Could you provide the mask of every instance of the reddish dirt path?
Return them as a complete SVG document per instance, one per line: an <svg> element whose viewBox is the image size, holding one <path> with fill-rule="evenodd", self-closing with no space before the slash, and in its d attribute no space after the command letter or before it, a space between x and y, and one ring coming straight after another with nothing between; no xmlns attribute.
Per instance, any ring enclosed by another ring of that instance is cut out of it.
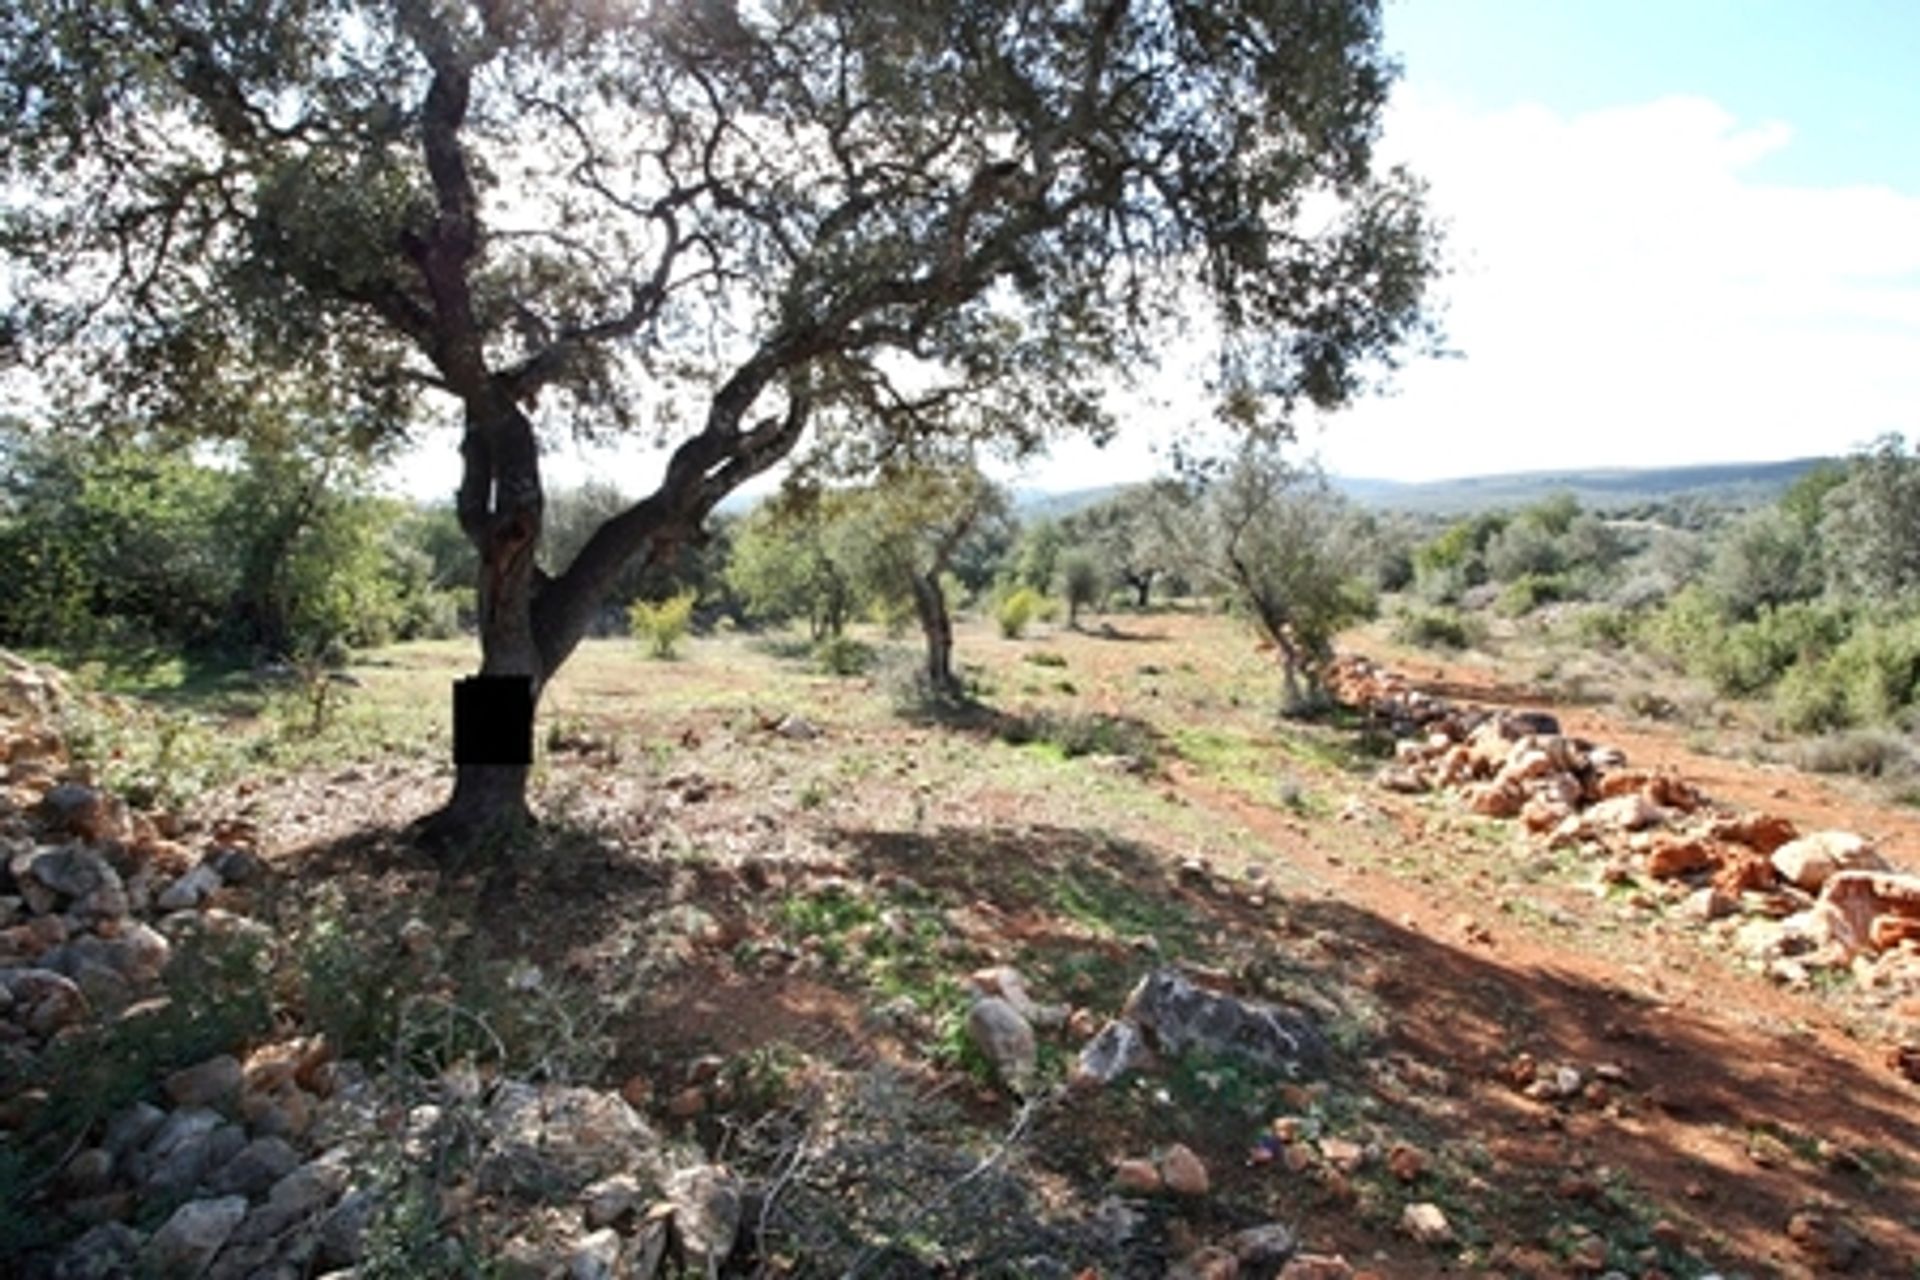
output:
<svg viewBox="0 0 1920 1280"><path fill-rule="evenodd" d="M1845 1274L1911 1277L1920 1264L1920 1092L1887 1066L1885 1045L1860 1042L1840 1009L1737 968L1684 926L1643 924L1603 938L1588 927L1614 909L1588 894L1513 883L1497 854L1453 838L1444 811L1370 789L1365 800L1385 821L1309 825L1176 766L1172 780L1192 802L1230 815L1324 887L1322 900L1303 914L1356 943L1352 971L1397 1015L1393 1048L1443 1072L1460 1134L1486 1143L1500 1178L1557 1179L1571 1207L1609 1170L1626 1171L1678 1234L1717 1260L1785 1278L1837 1274L1853 1239L1860 1245ZM1920 820L1843 795L1812 777L1699 755L1670 735L1631 728L1590 707L1562 708L1531 698L1485 669L1374 649L1372 654L1433 692L1468 702L1521 704L1555 713L1568 732L1621 747L1635 765L1675 768L1724 803L1784 813L1805 829L1843 827L1873 835L1905 866L1920 861ZM1600 1098L1567 1109L1527 1099L1505 1076L1522 1052L1538 1061L1621 1073ZM1579 926L1550 931L1499 906L1515 890L1580 919ZM1520 1275L1581 1274L1522 1243L1505 1256ZM1539 1223L1511 1222L1514 1240L1539 1239Z"/></svg>

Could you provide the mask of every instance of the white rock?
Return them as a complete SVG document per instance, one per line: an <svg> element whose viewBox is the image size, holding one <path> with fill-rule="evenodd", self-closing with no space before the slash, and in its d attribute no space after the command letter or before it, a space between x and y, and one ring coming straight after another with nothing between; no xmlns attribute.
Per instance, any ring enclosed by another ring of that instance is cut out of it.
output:
<svg viewBox="0 0 1920 1280"><path fill-rule="evenodd" d="M1812 833L1791 841L1775 850L1769 859L1775 869L1787 882L1810 892L1817 892L1837 872L1850 870L1883 871L1889 868L1871 844L1859 835L1845 831L1829 830Z"/></svg>
<svg viewBox="0 0 1920 1280"><path fill-rule="evenodd" d="M1429 1202L1418 1202L1407 1205L1403 1212L1400 1223L1401 1230L1422 1244L1436 1245L1450 1242L1454 1238L1451 1225L1443 1211L1436 1205Z"/></svg>

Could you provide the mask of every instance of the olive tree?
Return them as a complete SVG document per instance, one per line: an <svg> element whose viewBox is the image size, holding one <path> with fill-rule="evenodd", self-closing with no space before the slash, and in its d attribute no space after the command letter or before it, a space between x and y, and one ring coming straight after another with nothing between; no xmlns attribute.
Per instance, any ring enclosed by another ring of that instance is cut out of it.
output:
<svg viewBox="0 0 1920 1280"><path fill-rule="evenodd" d="M493 714L514 722L569 655L625 565L693 538L720 500L820 430L903 436L974 431L1028 450L1062 429L1107 434L1112 370L1150 368L1171 323L1218 338L1215 387L1250 426L1281 419L1298 400L1336 406L1364 388L1390 354L1423 334L1433 243L1417 182L1376 162L1373 145L1394 68L1380 49L1378 0L1099 0L1079 10L1015 0L878 5L844 0L632 0L15 0L0 13L0 111L9 122L1 192L7 356L163 427L218 433L228 407L318 386L334 401L312 427L370 441L450 413L462 427L457 512L477 555L481 672L527 693ZM604 436L646 425L670 452L657 486L608 519L557 573L540 568L542 437L569 430ZM453 837L528 817L524 761L467 758L429 834Z"/></svg>
<svg viewBox="0 0 1920 1280"><path fill-rule="evenodd" d="M1348 503L1331 489L1320 472L1288 463L1277 444L1244 447L1219 476L1210 477L1192 512L1189 542L1199 560L1198 566L1252 622L1282 660L1286 712L1307 708L1320 694L1320 675L1339 630L1373 613L1373 598L1364 577L1369 563L1361 525Z"/></svg>

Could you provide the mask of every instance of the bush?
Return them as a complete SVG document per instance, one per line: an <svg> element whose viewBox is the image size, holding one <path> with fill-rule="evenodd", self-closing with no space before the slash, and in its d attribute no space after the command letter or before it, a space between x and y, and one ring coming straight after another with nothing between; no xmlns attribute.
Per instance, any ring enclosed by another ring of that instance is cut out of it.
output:
<svg viewBox="0 0 1920 1280"><path fill-rule="evenodd" d="M1530 613L1542 605L1568 599L1574 594L1569 588L1565 575L1529 572L1510 582L1501 592L1495 606L1503 614L1510 617L1520 617Z"/></svg>
<svg viewBox="0 0 1920 1280"><path fill-rule="evenodd" d="M826 674L848 677L862 674L870 668L877 656L873 646L843 635L826 638L816 645L812 652L813 661Z"/></svg>
<svg viewBox="0 0 1920 1280"><path fill-rule="evenodd" d="M1394 634L1399 641L1423 648L1465 649L1477 641L1479 629L1454 609L1418 609L1404 612L1396 622Z"/></svg>
<svg viewBox="0 0 1920 1280"><path fill-rule="evenodd" d="M689 632L696 595L689 590L657 602L638 600L629 605L628 616L631 635L645 642L649 656L658 659L668 659L675 656L678 644Z"/></svg>
<svg viewBox="0 0 1920 1280"><path fill-rule="evenodd" d="M1911 774L1915 766L1914 751L1905 737L1885 730L1855 730L1817 738L1797 745L1792 754L1794 766L1810 772L1868 777L1896 777Z"/></svg>
<svg viewBox="0 0 1920 1280"><path fill-rule="evenodd" d="M1046 600L1031 587L1020 587L1009 594L1000 603L996 612L996 620L1003 637L1009 639L1021 638L1030 624L1046 607Z"/></svg>
<svg viewBox="0 0 1920 1280"><path fill-rule="evenodd" d="M1634 641L1638 632L1638 621L1630 611L1608 605L1596 605L1582 610L1572 618L1571 629L1574 638L1584 646L1597 648L1624 648Z"/></svg>

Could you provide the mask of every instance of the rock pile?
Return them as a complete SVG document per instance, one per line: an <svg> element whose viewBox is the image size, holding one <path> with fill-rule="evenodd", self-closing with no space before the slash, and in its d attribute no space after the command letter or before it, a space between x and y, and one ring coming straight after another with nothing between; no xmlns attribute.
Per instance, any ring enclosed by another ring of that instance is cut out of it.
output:
<svg viewBox="0 0 1920 1280"><path fill-rule="evenodd" d="M1552 715L1468 706L1416 690L1405 678L1364 658L1345 654L1333 664L1328 685L1342 701L1387 724L1397 738L1393 761L1376 775L1377 786L1401 793L1445 792L1478 816L1517 821L1535 838L1552 846L1580 848L1601 862L1604 878L1622 884L1645 878L1686 917L1708 927L1783 983L1805 983L1816 968L1850 970L1865 989L1910 996L1920 992L1920 876L1898 872L1863 838L1843 831L1802 833L1785 817L1717 805L1691 782L1670 772L1631 768L1622 751L1561 733Z"/></svg>
<svg viewBox="0 0 1920 1280"><path fill-rule="evenodd" d="M56 718L73 698L60 674L0 651L0 1111L0 1139L24 1155L40 1153L25 1182L5 1186L10 1211L34 1222L44 1247L0 1262L11 1274L60 1280L127 1275L290 1278L352 1268L363 1262L382 1216L452 1144L465 1144L473 1195L506 1214L509 1249L541 1274L652 1276L669 1253L709 1275L734 1247L740 1191L722 1169L686 1160L676 1173L658 1137L616 1092L502 1079L485 1085L471 1072L396 1086L334 1056L323 1038L290 1027L258 1042L242 1042L151 1079L113 1082L140 1095L118 1104L56 1078L55 1066L103 1045L166 1045L188 1022L166 982L170 966L198 945L236 940L270 956L277 939L247 912L249 893L272 877L246 822L191 823L171 814L135 812L71 759ZM537 1231L515 1235L514 1204L549 1203L556 1194L579 1197L577 1222L532 1214ZM458 1195L439 1187L427 1221L450 1229L461 1210Z"/></svg>

